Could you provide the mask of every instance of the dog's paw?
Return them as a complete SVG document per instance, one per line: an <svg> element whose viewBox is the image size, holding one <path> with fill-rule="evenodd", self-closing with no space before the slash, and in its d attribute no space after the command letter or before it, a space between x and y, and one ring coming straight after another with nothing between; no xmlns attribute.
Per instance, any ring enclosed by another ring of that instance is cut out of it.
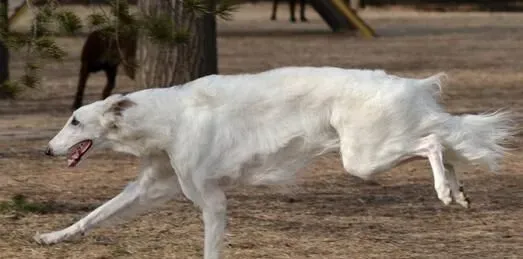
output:
<svg viewBox="0 0 523 259"><path fill-rule="evenodd" d="M449 186L445 184L440 184L442 185L437 185L435 189L436 189L437 195L440 200L445 204L443 205L449 205L452 201L451 192Z"/></svg>
<svg viewBox="0 0 523 259"><path fill-rule="evenodd" d="M453 193L455 202L459 204L463 207L465 208L469 208L470 206L470 201L466 195L462 186L460 186L459 190L460 191L456 194Z"/></svg>
<svg viewBox="0 0 523 259"><path fill-rule="evenodd" d="M50 245L58 243L64 240L65 236L62 234L58 232L54 232L50 233L43 234L37 233L34 237L33 235L33 240L37 243L41 245Z"/></svg>

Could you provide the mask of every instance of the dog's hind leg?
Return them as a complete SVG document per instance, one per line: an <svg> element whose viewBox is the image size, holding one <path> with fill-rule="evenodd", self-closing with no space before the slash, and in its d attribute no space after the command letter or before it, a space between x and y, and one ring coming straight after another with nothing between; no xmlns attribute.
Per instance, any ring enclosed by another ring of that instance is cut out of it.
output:
<svg viewBox="0 0 523 259"><path fill-rule="evenodd" d="M445 174L447 178L451 191L452 196L455 202L466 208L468 208L470 204L469 200L466 196L464 192L464 190L462 186L457 178L454 168L451 164L447 163L444 164L445 170Z"/></svg>
<svg viewBox="0 0 523 259"><path fill-rule="evenodd" d="M102 99L104 99L108 97L111 93L113 90L115 86L117 73L118 69L118 65L108 65L108 67L104 70L106 75L107 81L107 82L102 94Z"/></svg>
<svg viewBox="0 0 523 259"><path fill-rule="evenodd" d="M44 234L38 234L34 236L34 240L41 244L51 244L60 242L86 232L111 220L121 219L143 211L147 208L160 204L173 198L177 195L181 193L179 184L176 176L165 155L152 158L146 160L140 176L138 180L128 185L123 192L96 209L80 220L72 225L62 230Z"/></svg>
<svg viewBox="0 0 523 259"><path fill-rule="evenodd" d="M437 136L431 134L421 139L416 149L415 154L421 156L428 158L433 174L434 182L434 186L437 193L439 199L447 206L452 200L451 196L451 190L449 184L449 179L447 179L447 174L445 173L445 169L443 159L443 148ZM451 181L454 182L458 181Z"/></svg>

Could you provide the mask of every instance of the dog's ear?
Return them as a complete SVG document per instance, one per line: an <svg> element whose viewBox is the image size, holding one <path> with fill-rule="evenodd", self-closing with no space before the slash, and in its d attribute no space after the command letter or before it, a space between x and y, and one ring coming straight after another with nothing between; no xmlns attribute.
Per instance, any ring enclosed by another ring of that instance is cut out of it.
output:
<svg viewBox="0 0 523 259"><path fill-rule="evenodd" d="M110 107L106 110L106 114L108 112L112 113L116 116L122 116L122 111L123 111L135 105L136 105L136 103L127 98L123 97L118 100L110 105Z"/></svg>
<svg viewBox="0 0 523 259"><path fill-rule="evenodd" d="M122 95L112 95L104 100L105 104L104 106L104 110L102 118L102 124L107 127L113 127L113 128L118 126L118 122L122 116L122 112L131 107L136 105L136 103L126 97Z"/></svg>

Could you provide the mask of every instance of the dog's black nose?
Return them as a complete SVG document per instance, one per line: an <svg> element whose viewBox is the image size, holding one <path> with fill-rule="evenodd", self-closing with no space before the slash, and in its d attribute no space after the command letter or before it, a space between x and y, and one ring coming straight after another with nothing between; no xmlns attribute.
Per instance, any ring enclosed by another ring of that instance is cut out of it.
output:
<svg viewBox="0 0 523 259"><path fill-rule="evenodd" d="M45 152L45 155L49 156L53 156L53 152L51 148L49 147L48 147Z"/></svg>

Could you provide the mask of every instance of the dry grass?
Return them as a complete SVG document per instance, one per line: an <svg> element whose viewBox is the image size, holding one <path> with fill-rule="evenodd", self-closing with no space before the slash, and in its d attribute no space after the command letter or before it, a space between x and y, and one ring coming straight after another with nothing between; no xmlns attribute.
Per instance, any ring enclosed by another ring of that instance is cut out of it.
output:
<svg viewBox="0 0 523 259"><path fill-rule="evenodd" d="M230 204L226 258L521 258L523 254L523 173L523 153L517 148L497 176L479 170L460 172L473 207L467 210L455 206L445 207L437 200L427 163L421 162L409 164L377 177L378 184L367 184L350 177L342 171L338 158L333 155L324 156L307 168L304 179L299 186L285 191L268 188L244 188L229 192ZM31 204L45 204L46 210L29 211L22 208L10 207L0 212L0 258L201 258L202 244L202 226L199 213L188 201L176 201L126 224L97 230L80 239L49 247L40 246L30 241L34 232L55 230L66 226L116 194L136 175L137 159L112 153L99 153L90 157L83 167L73 170L65 168L65 160L44 158L42 152L46 143L62 125L68 115L77 78L78 56L82 42L81 38L66 38L59 40L72 54L63 64L49 64L45 69L45 85L38 89L26 91L18 101L0 103L0 200L2 205L16 194L24 194ZM471 112L510 107L520 122L523 107L522 30L523 15L470 13L430 14L401 11L367 11L362 14L383 37L373 40L331 34L319 18L311 15L311 24L287 24L287 11L282 9L279 22L270 22L268 4L255 7L247 5L238 13L236 21L220 23L219 58L221 73L232 73L257 71L285 65L328 65L346 67L382 68L407 76L423 76L446 70L451 77L444 99L451 112ZM104 83L103 75L97 75L89 82L88 100L98 99ZM123 76L118 79L117 91L127 91L135 88L134 83ZM20 72L23 60L15 56L12 69L15 74ZM521 145L522 139L517 137L516 146Z"/></svg>

